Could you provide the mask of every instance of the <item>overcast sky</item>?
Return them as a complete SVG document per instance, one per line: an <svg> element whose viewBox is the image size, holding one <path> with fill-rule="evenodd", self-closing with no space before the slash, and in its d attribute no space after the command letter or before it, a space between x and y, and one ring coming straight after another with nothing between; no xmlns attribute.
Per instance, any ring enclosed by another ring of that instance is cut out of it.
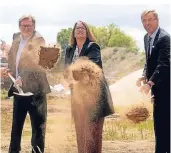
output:
<svg viewBox="0 0 171 153"><path fill-rule="evenodd" d="M43 35L46 40L46 44L53 43L56 41L57 32L64 28L72 27L75 22L79 20L82 20L86 22L95 26L106 26L112 23L119 26L122 30L133 37L136 41L139 48L143 49L143 37L146 32L143 28L140 18L142 11L146 9L155 9L159 14L160 22L160 26L170 33L171 33L170 22L171 13L169 4L164 4L158 3L152 4L139 4L131 3L127 4L123 3L101 3L97 2L92 3L92 0L86 0L90 3L80 3L75 0L69 3L65 0L61 1L53 0L45 0L47 1L39 0L29 0L28 2L21 0L4 0L0 2L0 38L11 44L12 38L13 33L18 31L18 19L24 14L32 14L36 19L36 29ZM107 2L111 1L104 0Z"/></svg>

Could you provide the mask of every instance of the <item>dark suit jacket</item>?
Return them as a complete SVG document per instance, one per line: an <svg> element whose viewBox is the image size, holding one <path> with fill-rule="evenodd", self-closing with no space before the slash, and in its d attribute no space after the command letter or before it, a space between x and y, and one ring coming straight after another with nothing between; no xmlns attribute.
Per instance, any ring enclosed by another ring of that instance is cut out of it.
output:
<svg viewBox="0 0 171 153"><path fill-rule="evenodd" d="M98 110L95 115L93 119L93 120L97 120L100 117L104 117L108 115L113 114L114 112L113 104L110 91L107 83L105 77L104 78L102 81L101 86L102 93L99 101L99 105L95 107L98 107ZM91 42L87 39L83 46L83 47L81 51L80 56L85 56L89 58L89 60L93 61L95 63L101 68L102 68L102 63L100 49L99 44L98 46L95 42ZM72 62L72 60L76 46L70 46L66 49L65 60L65 65L67 66L71 64Z"/></svg>
<svg viewBox="0 0 171 153"><path fill-rule="evenodd" d="M160 94L161 92L165 92L169 90L170 90L170 35L164 30L160 28L159 29L154 40L154 41L150 57L148 59L147 56L148 38L148 35L146 34L144 38L145 49L146 53L146 62L144 70L144 74L147 78L147 80L150 80L155 83L155 84L152 89L152 90L154 94L156 93Z"/></svg>
<svg viewBox="0 0 171 153"><path fill-rule="evenodd" d="M37 93L41 92L45 93L49 93L50 92L50 88L47 80L45 71L38 65L39 55L38 57L38 52L40 48L41 45L42 47L45 43L44 39L43 38L40 34L35 31L28 41L26 42L22 51L19 62L18 69L19 74L18 75L22 78L23 82L23 84L22 88L24 92L32 92L36 94ZM19 46L21 38L20 37L20 33L15 33L13 36L13 40L11 48L9 52L8 60L9 68L12 72L13 77L16 77L16 59L17 53ZM12 83L11 85L8 94L9 97L13 95L13 91L15 90L16 91Z"/></svg>

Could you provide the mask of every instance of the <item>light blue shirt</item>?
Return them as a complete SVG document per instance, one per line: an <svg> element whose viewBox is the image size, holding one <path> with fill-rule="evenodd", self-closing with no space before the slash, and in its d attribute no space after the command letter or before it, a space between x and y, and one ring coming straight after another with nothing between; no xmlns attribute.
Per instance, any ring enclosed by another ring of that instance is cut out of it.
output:
<svg viewBox="0 0 171 153"><path fill-rule="evenodd" d="M159 26L152 34L151 36L148 35L148 40L149 38L150 37L152 38L150 42L150 55L152 50L152 49L154 41L154 40L159 29Z"/></svg>
<svg viewBox="0 0 171 153"><path fill-rule="evenodd" d="M26 42L27 42L30 37L25 39L21 36L23 35L20 35L20 39L21 38L19 46L16 57L16 79L18 76L18 67L20 58L24 47Z"/></svg>

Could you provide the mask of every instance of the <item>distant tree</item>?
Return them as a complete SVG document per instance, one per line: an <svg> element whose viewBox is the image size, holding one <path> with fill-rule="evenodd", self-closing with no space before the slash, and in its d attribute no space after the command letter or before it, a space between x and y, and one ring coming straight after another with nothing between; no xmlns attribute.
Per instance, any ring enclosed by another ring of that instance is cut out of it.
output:
<svg viewBox="0 0 171 153"><path fill-rule="evenodd" d="M109 40L108 41L108 45L106 46L111 47L122 47L129 48L127 47L132 48L136 48L136 44L132 37L128 35L127 35L123 32L117 27L118 28L115 28L112 32Z"/></svg>
<svg viewBox="0 0 171 153"><path fill-rule="evenodd" d="M61 57L58 63L55 68L55 69L59 71L63 71L64 67L64 62L65 50L69 43L69 39L72 31L72 28L67 28L69 29L62 29L57 35L57 41L59 45L60 43L61 49Z"/></svg>
<svg viewBox="0 0 171 153"><path fill-rule="evenodd" d="M139 51L138 50L135 40L130 36L126 34L122 31L121 31L119 27L113 24L109 24L108 26L97 27L95 26L89 25L90 29L94 35L98 44L99 44L102 49L106 47L122 47L129 48L129 50ZM72 30L72 28L67 28L69 29L63 29L58 33L57 38L58 43L61 45L62 51L63 49L64 51L68 44L70 35Z"/></svg>
<svg viewBox="0 0 171 153"><path fill-rule="evenodd" d="M62 29L57 35L57 41L61 46L62 50L65 50L69 42L69 40L72 30L72 28L67 28L69 29Z"/></svg>
<svg viewBox="0 0 171 153"><path fill-rule="evenodd" d="M90 26L90 28L95 37L97 42L101 47L101 48L105 48L107 46L108 40L109 35L108 30L106 27L100 27Z"/></svg>

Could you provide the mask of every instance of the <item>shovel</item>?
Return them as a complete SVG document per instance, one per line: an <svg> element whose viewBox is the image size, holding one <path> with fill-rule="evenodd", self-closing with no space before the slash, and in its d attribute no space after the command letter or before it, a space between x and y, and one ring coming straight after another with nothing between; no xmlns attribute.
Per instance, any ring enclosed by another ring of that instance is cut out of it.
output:
<svg viewBox="0 0 171 153"><path fill-rule="evenodd" d="M22 96L30 96L34 94L31 92L26 92L25 94L18 84L16 86L14 83L14 87L18 90L19 93L13 92L14 94ZM15 79L9 72L8 75L13 82L15 83L16 80Z"/></svg>

